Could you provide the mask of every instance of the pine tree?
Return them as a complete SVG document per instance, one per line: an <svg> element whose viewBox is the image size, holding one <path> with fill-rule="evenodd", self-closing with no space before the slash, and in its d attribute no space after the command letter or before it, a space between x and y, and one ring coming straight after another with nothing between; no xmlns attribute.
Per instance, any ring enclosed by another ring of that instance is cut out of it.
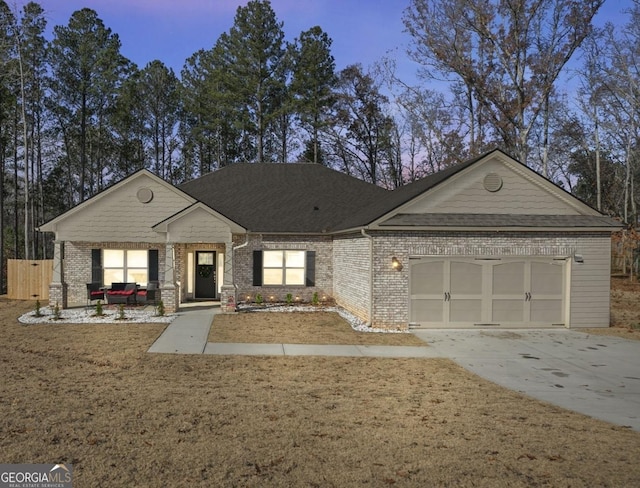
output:
<svg viewBox="0 0 640 488"><path fill-rule="evenodd" d="M336 82L335 67L335 62L330 50L332 41L328 36L318 25L302 33L296 41L294 53L294 67L291 90L295 100L296 111L301 124L309 134L312 156L311 161L315 163L321 163L321 153L319 139L319 133L328 123L327 116L335 102L333 91Z"/></svg>

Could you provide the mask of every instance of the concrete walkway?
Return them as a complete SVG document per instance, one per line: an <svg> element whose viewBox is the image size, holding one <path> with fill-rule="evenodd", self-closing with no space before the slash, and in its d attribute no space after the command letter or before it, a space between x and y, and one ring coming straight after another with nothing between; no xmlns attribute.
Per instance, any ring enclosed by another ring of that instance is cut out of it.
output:
<svg viewBox="0 0 640 488"><path fill-rule="evenodd" d="M603 420L640 431L640 342L605 336L590 335L565 329L541 330L415 330L414 334L428 343L428 347L284 344L207 343L211 321L220 308L202 310L188 310L180 313L147 351L153 353L231 355L381 357L392 358L449 358L470 371L497 384L547 402Z"/></svg>
<svg viewBox="0 0 640 488"><path fill-rule="evenodd" d="M207 343L203 354L220 355L266 355L289 356L331 356L354 357L380 357L393 358L438 357L429 347L409 346L374 346L352 345L324 345L302 344L256 344L234 343Z"/></svg>
<svg viewBox="0 0 640 488"><path fill-rule="evenodd" d="M147 351L152 353L187 354L231 355L327 356L408 358L413 357L437 357L437 353L428 347L394 346L325 345L289 344L216 343L207 342L211 323L215 315L221 311L219 307L200 310L196 309L181 311L176 318L164 331Z"/></svg>
<svg viewBox="0 0 640 488"><path fill-rule="evenodd" d="M176 317L149 349L148 352L153 353L196 354L202 354L206 346L210 328L213 319L216 314L220 312L220 307L200 309L193 309L179 312Z"/></svg>

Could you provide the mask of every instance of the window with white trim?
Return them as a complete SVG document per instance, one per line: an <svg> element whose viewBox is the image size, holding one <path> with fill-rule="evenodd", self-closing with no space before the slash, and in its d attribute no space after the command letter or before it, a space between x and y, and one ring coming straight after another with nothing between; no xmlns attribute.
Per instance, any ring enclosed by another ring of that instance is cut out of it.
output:
<svg viewBox="0 0 640 488"><path fill-rule="evenodd" d="M265 250L263 253L263 285L305 285L305 269L306 255L305 251L293 250Z"/></svg>
<svg viewBox="0 0 640 488"><path fill-rule="evenodd" d="M103 283L108 284L115 282L134 282L146 287L148 280L148 250L125 250L103 249L103 270L104 276Z"/></svg>

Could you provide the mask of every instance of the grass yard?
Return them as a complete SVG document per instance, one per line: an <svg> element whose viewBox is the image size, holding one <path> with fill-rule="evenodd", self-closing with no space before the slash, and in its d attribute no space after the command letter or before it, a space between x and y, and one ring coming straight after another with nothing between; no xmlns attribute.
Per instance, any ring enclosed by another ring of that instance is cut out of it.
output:
<svg viewBox="0 0 640 488"><path fill-rule="evenodd" d="M0 300L0 450L3 463L74 463L75 487L290 486L344 487L349 486L447 486L526 487L537 486L640 486L640 434L530 399L473 376L449 360L297 357L257 357L153 355L144 352L165 327L157 324L71 325L20 325L15 319L33 304ZM286 327L301 327L303 317L273 317L272 321L292 321ZM229 316L231 320L251 319L252 314Z"/></svg>
<svg viewBox="0 0 640 488"><path fill-rule="evenodd" d="M292 312L288 313L266 312L255 312L247 313L243 312L236 315L219 315L215 317L208 339L209 342L253 343L290 344L346 344L369 345L410 346L426 346L426 343L411 334L400 333L386 334L376 334L354 331L352 327L335 312Z"/></svg>

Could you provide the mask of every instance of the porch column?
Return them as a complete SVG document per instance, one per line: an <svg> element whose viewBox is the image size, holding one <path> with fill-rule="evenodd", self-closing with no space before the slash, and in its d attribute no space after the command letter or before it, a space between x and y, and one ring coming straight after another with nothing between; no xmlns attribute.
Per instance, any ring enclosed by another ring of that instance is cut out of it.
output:
<svg viewBox="0 0 640 488"><path fill-rule="evenodd" d="M64 271L63 267L64 249L64 241L55 240L54 243L53 270L52 281L49 287L49 305L54 308L57 304L59 308L67 308L67 287L64 281Z"/></svg>
<svg viewBox="0 0 640 488"><path fill-rule="evenodd" d="M178 305L177 294L178 290L176 289L174 273L174 243L166 243L165 252L164 282L161 286L161 296L166 312L171 313L177 311Z"/></svg>
<svg viewBox="0 0 640 488"><path fill-rule="evenodd" d="M236 296L233 278L233 244L231 240L227 240L225 244L223 283L221 290L221 295L220 299L221 309L222 313L233 313L236 309Z"/></svg>

